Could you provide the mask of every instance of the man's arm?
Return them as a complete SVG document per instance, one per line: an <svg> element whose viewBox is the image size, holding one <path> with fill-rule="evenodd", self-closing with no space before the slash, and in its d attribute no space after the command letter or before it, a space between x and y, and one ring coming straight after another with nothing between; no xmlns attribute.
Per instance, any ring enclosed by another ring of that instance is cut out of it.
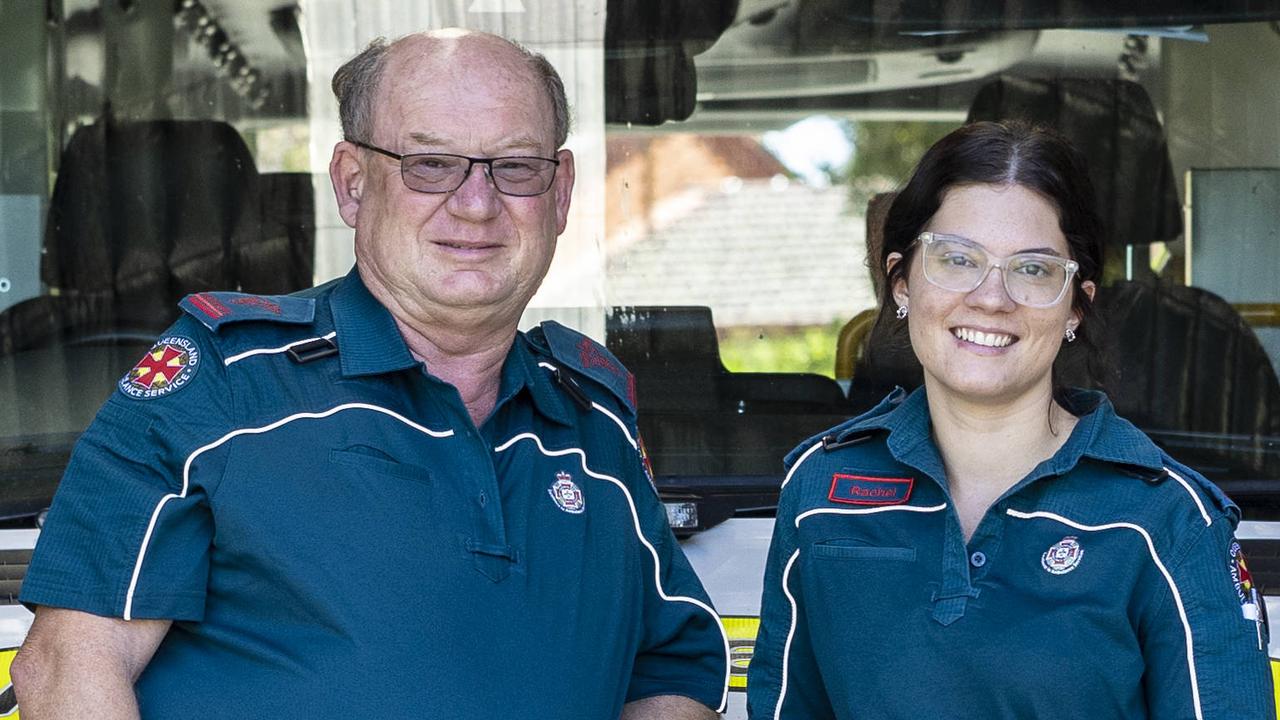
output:
<svg viewBox="0 0 1280 720"><path fill-rule="evenodd" d="M133 686L172 624L167 620L124 620L99 616L79 611L43 606L37 609L35 621L11 667L14 688L24 720L76 720L92 718L99 720L137 720L139 713Z"/></svg>
<svg viewBox="0 0 1280 720"><path fill-rule="evenodd" d="M717 713L698 702L682 696L655 696L624 704L621 720L715 720L720 717Z"/></svg>

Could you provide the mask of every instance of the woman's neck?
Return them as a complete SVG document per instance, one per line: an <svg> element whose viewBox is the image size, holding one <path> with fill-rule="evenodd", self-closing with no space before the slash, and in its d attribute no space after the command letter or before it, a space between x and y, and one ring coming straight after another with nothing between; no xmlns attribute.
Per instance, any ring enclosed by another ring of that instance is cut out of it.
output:
<svg viewBox="0 0 1280 720"><path fill-rule="evenodd" d="M1054 400L1049 387L1042 390L998 405L970 402L944 390L929 388L928 396L933 436L945 467L949 489L967 539L992 503L1031 471L1036 465L1052 456L1067 441L1078 419Z"/></svg>

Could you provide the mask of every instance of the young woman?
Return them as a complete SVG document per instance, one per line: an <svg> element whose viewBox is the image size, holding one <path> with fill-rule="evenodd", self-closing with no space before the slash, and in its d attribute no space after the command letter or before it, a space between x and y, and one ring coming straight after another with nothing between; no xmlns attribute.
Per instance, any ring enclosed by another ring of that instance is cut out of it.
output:
<svg viewBox="0 0 1280 720"><path fill-rule="evenodd" d="M881 317L904 328L925 375L923 388L892 395L870 412L804 443L789 457L765 579L761 628L750 669L748 699L751 718L1089 718L1275 718L1262 609L1233 536L1240 512L1212 483L1173 460L1115 411L1101 393L1058 387L1054 368L1064 346L1091 348L1092 300L1101 268L1100 226L1082 157L1055 133L1018 124L977 123L957 129L929 150L889 211L877 264L886 270Z"/></svg>

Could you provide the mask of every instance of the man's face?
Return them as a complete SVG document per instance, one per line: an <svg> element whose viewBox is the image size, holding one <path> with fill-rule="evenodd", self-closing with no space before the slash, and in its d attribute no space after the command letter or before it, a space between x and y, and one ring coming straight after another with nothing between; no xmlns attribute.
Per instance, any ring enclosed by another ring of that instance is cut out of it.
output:
<svg viewBox="0 0 1280 720"><path fill-rule="evenodd" d="M381 300L418 319L453 318L460 311L473 318L515 322L544 277L553 256L556 237L564 230L573 180L573 157L567 149L556 154L551 102L521 58L505 45L464 39L443 40L428 54L420 43L393 48L374 99L374 137L358 139L400 154L436 152L478 157L534 156L560 159L552 189L540 196L518 197L499 194L481 165L473 166L464 184L452 193L428 194L410 190L401 179L399 161L370 151L354 150L360 169L355 213L342 215L356 230L355 253L364 278Z"/></svg>

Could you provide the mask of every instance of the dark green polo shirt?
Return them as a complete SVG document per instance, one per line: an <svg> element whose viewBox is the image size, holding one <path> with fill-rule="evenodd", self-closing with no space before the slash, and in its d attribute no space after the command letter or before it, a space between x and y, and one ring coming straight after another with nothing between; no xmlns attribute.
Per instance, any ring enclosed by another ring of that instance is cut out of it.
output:
<svg viewBox="0 0 1280 720"><path fill-rule="evenodd" d="M474 427L456 391L413 359L391 318L354 273L296 297L262 297L210 292L184 300L185 315L127 377L82 438L55 500L24 583L22 601L126 618L162 618L176 621L136 687L145 718L442 718L617 718L624 702L656 695L685 695L715 708L725 702L728 644L709 600L667 527L665 513L641 464L627 373L602 347L554 323L517 336L502 369L499 404L481 428Z"/></svg>
<svg viewBox="0 0 1280 720"><path fill-rule="evenodd" d="M765 579L761 627L748 677L749 709L752 719L1041 718L1092 720L1154 718L1275 718L1261 604L1233 539L1239 511L1213 484L1168 457L1096 393L1075 393L1071 403L1080 420L1064 445L994 503L966 544L949 496L943 464L932 438L926 397L922 388L905 399L898 393L868 414L801 445L789 459ZM1000 463L1001 448L992 447L991 463Z"/></svg>

